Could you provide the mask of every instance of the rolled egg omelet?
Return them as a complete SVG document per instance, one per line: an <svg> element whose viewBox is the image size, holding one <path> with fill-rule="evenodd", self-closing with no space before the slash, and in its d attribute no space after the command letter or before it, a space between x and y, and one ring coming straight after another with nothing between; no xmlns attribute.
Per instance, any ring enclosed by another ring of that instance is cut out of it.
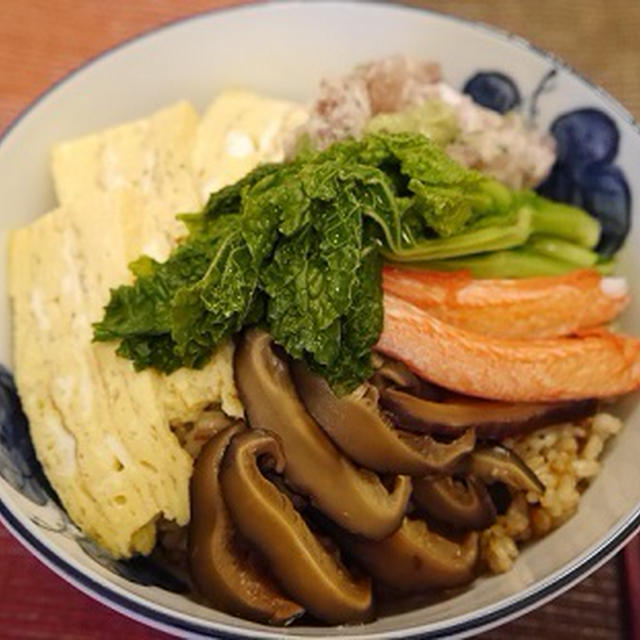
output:
<svg viewBox="0 0 640 640"><path fill-rule="evenodd" d="M156 522L162 517L183 526L189 519L189 483L193 460L181 447L171 428L196 419L210 405L219 406L230 416L243 415L233 380L231 341L224 342L202 370L181 369L168 376L149 370L135 372L131 362L116 355L116 343L92 343L92 323L100 319L111 288L132 281L127 265L143 253L164 261L185 229L174 215L200 209L210 190L234 182L260 162L282 159L284 135L304 121L307 113L298 105L239 91L221 93L200 122L194 109L185 101L161 110L147 118L58 145L53 152L53 174L60 207L13 233L10 242L10 294L13 302L15 377L38 458L73 522L117 558L151 551L155 543Z"/></svg>

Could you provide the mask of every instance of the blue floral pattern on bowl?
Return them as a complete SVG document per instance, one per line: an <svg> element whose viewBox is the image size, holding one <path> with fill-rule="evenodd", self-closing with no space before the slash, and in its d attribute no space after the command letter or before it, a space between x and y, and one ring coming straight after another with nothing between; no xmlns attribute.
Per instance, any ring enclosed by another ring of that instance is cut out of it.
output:
<svg viewBox="0 0 640 640"><path fill-rule="evenodd" d="M630 231L632 198L626 177L621 169L614 163L619 147L620 133L614 120L602 110L590 107L572 110L558 115L549 129L556 142L557 159L548 177L537 189L541 194L551 199L582 207L598 220L602 227L602 234L596 250L605 258L609 258L619 250ZM520 91L515 81L503 72L495 71L480 71L469 78L464 85L463 92L469 94L475 102L500 113L517 108L522 104ZM537 104L542 95L552 90L550 82L556 76L556 69L551 69L542 79L530 97L529 116L533 121L538 111Z"/></svg>
<svg viewBox="0 0 640 640"><path fill-rule="evenodd" d="M613 163L618 153L619 141L619 131L614 121L602 111L594 108L583 108L567 112L557 117L552 124L551 131L557 143L557 159L548 178L538 189L540 193L550 198L582 207L599 220L602 226L602 235L596 250L605 257L610 257L620 248L629 232L631 223L631 195L627 180L621 169Z"/></svg>
<svg viewBox="0 0 640 640"><path fill-rule="evenodd" d="M11 374L0 364L0 476L6 480L11 486L31 501L39 505L45 505L53 494L52 490L47 481L37 460L29 434L28 421L22 409L21 403Z"/></svg>
<svg viewBox="0 0 640 640"><path fill-rule="evenodd" d="M166 590L175 593L188 593L190 589L187 583L159 564L151 557L137 556L125 561L121 560L116 560L92 541L83 536L78 536L77 541L82 550L100 565L112 572L132 582L143 585L161 587Z"/></svg>
<svg viewBox="0 0 640 640"><path fill-rule="evenodd" d="M516 108L521 104L521 94L515 82L504 73L495 71L481 71L473 75L465 84L463 88L463 93L470 95L475 102L487 108L503 114Z"/></svg>
<svg viewBox="0 0 640 640"><path fill-rule="evenodd" d="M60 505L58 498L48 482L38 461L29 435L28 420L23 411L13 378L7 369L0 364L0 476L12 487L26 498L40 507L49 506L46 517L32 516L31 521L39 527L62 535L75 541L84 552L99 564L110 571L134 583L150 586L158 586L175 593L185 593L190 590L185 582L155 562L153 558L135 557L129 560L117 560L102 550L89 539L78 532Z"/></svg>

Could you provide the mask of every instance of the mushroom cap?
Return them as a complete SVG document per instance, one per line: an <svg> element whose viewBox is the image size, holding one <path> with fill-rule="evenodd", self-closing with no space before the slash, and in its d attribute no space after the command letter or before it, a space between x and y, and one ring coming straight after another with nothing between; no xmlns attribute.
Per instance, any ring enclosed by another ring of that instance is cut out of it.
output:
<svg viewBox="0 0 640 640"><path fill-rule="evenodd" d="M367 617L371 609L372 599L370 580L366 577L356 578L350 574L335 554L329 553L310 529L287 496L279 491L259 470L257 459L268 455L273 460L275 472L281 472L285 467L284 451L275 435L261 430L252 430L234 437L224 456L220 480L225 501L239 530L266 558L271 570L288 593L320 619L333 624L360 621Z"/></svg>
<svg viewBox="0 0 640 640"><path fill-rule="evenodd" d="M305 609L285 595L275 581L265 565L239 536L228 512L221 493L218 475L223 456L231 440L245 430L243 422L237 422L212 437L203 448L196 462L191 482L191 516L188 545L190 573L199 592L212 604L223 611L257 621L275 624L284 624L303 614Z"/></svg>

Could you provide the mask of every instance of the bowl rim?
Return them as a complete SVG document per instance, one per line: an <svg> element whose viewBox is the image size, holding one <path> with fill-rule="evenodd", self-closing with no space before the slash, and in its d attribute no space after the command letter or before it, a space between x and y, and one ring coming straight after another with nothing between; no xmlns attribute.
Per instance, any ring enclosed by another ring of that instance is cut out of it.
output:
<svg viewBox="0 0 640 640"><path fill-rule="evenodd" d="M340 5L382 6L394 10L429 14L476 29L536 55L578 79L593 91L640 136L640 124L628 110L606 90L558 56L509 31L484 22L465 18L437 10L412 4L407 0L260 0L202 10L141 31L86 59L36 95L9 123L0 134L0 147L20 123L52 93L96 62L136 42L185 24L221 13L266 10L270 7ZM97 575L93 577L80 569L31 531L3 500L0 494L0 520L18 541L58 576L95 600L132 619L168 633L178 633L183 637L244 639L252 637L279 638L277 629L227 631L229 624L211 621L195 621L194 616L173 611L164 605L149 603L141 596L129 593ZM570 562L543 580L478 612L465 615L464 619L443 620L438 628L426 631L417 626L407 629L369 633L353 636L359 640L370 638L435 638L466 637L495 627L521 616L558 596L592 573L625 545L640 529L640 504L619 521L602 541L588 548ZM314 636L297 636L287 633L287 637L306 639Z"/></svg>
<svg viewBox="0 0 640 640"><path fill-rule="evenodd" d="M113 585L102 584L70 563L30 532L0 499L0 521L21 544L57 575L73 586L93 599L123 615L156 629L190 638L217 638L235 640L251 638L279 638L277 629L256 633L249 630L231 632L218 628L219 622L199 623L185 619L174 612L166 611L165 607L138 602L142 597L119 592ZM481 615L470 615L467 620L446 625L446 620L441 628L424 632L418 627L358 635L353 639L396 638L410 639L425 638L464 638L499 626L524 615L560 595L596 570L620 550L640 530L640 512L635 514L623 525L618 533L596 549L586 551L569 566L556 572L544 580L492 606L490 611ZM306 640L314 636L286 634L288 638Z"/></svg>

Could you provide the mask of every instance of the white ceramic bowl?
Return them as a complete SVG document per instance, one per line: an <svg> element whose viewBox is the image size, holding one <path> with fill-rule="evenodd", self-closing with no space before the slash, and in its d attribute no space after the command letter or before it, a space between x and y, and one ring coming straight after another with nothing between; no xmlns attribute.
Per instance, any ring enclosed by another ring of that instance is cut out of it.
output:
<svg viewBox="0 0 640 640"><path fill-rule="evenodd" d="M395 5L340 2L284 2L205 13L148 33L101 55L50 89L23 113L0 140L1 232L24 224L49 210L54 203L48 160L52 143L142 115L185 96L202 109L215 93L228 85L245 86L287 98L308 100L321 77L344 72L356 63L398 52L440 61L448 81L459 88L479 70L501 71L513 79L520 90L523 109L544 129L561 113L581 107L593 107L609 115L621 133L616 163L626 175L632 197L640 192L640 134L630 115L603 91L587 82L559 61L515 37L484 26L417 9ZM619 409L628 424L606 453L604 470L584 495L578 514L560 529L524 550L510 574L482 578L460 595L431 606L385 617L366 625L337 628L299 626L291 629L274 629L228 616L200 605L179 594L180 585L145 563L114 563L84 539L49 496L33 457L24 420L18 411L9 373L0 371L0 517L16 536L53 570L90 595L125 614L171 632L192 637L316 637L321 636L371 638L437 637L472 634L532 609L584 577L617 550L640 524L640 485L637 468L640 457L640 415L632 397ZM630 330L640 325L639 253L626 249L620 270L630 276L634 301L622 322ZM0 269L0 360L11 368L10 317L2 259ZM640 247L639 228L628 238L628 248Z"/></svg>

